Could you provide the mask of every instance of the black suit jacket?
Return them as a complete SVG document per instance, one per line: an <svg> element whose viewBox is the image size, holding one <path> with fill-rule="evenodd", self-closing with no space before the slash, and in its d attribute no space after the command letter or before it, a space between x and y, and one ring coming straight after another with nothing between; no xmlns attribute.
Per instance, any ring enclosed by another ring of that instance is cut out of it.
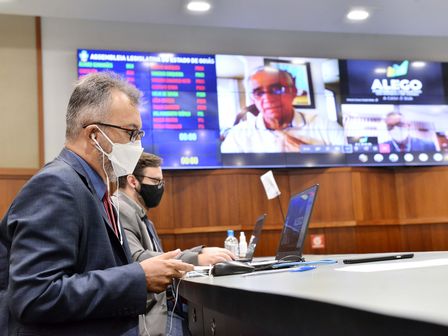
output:
<svg viewBox="0 0 448 336"><path fill-rule="evenodd" d="M82 166L65 148L56 159L48 164L27 183L16 197L0 224L0 332L7 334L45 335L137 335L138 315L144 313L147 293L144 273L140 265L132 262L126 240L122 246L114 233L103 206Z"/></svg>

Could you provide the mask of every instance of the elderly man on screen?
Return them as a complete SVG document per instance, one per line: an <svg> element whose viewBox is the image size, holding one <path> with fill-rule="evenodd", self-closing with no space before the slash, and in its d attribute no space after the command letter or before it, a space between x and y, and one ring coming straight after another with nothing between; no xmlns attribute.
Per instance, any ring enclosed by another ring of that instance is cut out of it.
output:
<svg viewBox="0 0 448 336"><path fill-rule="evenodd" d="M316 114L304 113L294 110L293 101L297 94L297 90L294 79L289 72L269 67L259 67L249 78L248 83L251 90L251 99L259 112L257 116L242 121L230 129L221 146L221 153L252 153L299 152L301 144L318 145L344 145L344 136L342 127L335 122L326 119Z"/></svg>

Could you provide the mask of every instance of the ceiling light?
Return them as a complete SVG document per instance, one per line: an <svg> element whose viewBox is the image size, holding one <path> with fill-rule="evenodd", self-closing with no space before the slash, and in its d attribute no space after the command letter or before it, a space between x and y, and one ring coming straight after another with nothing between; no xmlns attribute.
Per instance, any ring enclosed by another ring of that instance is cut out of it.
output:
<svg viewBox="0 0 448 336"><path fill-rule="evenodd" d="M198 12L205 12L209 10L210 10L211 6L210 2L205 0L192 0L187 2L187 8L189 11Z"/></svg>
<svg viewBox="0 0 448 336"><path fill-rule="evenodd" d="M362 9L353 9L355 10L351 10L347 15L347 18L350 20L356 21L360 21L364 20L368 18L370 14L366 10Z"/></svg>

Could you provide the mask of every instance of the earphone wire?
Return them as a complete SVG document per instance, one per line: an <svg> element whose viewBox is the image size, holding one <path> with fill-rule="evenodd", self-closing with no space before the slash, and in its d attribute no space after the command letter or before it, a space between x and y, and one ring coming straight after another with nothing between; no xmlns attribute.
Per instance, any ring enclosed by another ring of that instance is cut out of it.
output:
<svg viewBox="0 0 448 336"><path fill-rule="evenodd" d="M146 332L147 336L151 336L147 328L146 323L146 316L145 314L141 314L142 322L145 332Z"/></svg>
<svg viewBox="0 0 448 336"><path fill-rule="evenodd" d="M182 280L182 278L179 278L179 280L175 290L175 300L172 311L170 319L170 325L169 330L167 334L167 336L171 335L173 319L174 318L174 314L175 308L177 304L178 297L179 291L179 287L180 283Z"/></svg>
<svg viewBox="0 0 448 336"><path fill-rule="evenodd" d="M112 200L111 194L110 191L110 180L107 172L105 168L105 154L103 149L99 146L98 142L94 139L93 139L96 143L102 154L102 168L104 173L106 177L106 186L109 197L111 197L111 203L117 214L117 227L119 236L120 244L123 245L123 236L122 232L119 218L120 218L119 206L119 202L117 200L117 206ZM116 175L116 185L118 191L118 178Z"/></svg>

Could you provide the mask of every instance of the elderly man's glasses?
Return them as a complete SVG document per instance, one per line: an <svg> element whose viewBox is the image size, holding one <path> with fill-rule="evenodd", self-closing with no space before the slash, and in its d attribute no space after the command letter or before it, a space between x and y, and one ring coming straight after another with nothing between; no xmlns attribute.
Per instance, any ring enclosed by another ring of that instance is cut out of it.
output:
<svg viewBox="0 0 448 336"><path fill-rule="evenodd" d="M155 183L156 186L157 184L158 189L159 189L165 185L165 181L164 179L156 178L144 175L135 175L136 177L145 178L145 177L149 179Z"/></svg>
<svg viewBox="0 0 448 336"><path fill-rule="evenodd" d="M98 125L119 129L124 131L127 132L130 137L130 140L132 143L144 137L145 133L143 130L134 129L130 129L115 125L111 124L103 123L99 122L95 122L84 126L82 127L84 128L91 125Z"/></svg>
<svg viewBox="0 0 448 336"><path fill-rule="evenodd" d="M261 99L263 95L267 94L276 95L280 95L286 93L289 87L290 86L286 86L279 84L272 84L267 87L267 91L261 88L257 88L252 91L252 96L256 99Z"/></svg>

